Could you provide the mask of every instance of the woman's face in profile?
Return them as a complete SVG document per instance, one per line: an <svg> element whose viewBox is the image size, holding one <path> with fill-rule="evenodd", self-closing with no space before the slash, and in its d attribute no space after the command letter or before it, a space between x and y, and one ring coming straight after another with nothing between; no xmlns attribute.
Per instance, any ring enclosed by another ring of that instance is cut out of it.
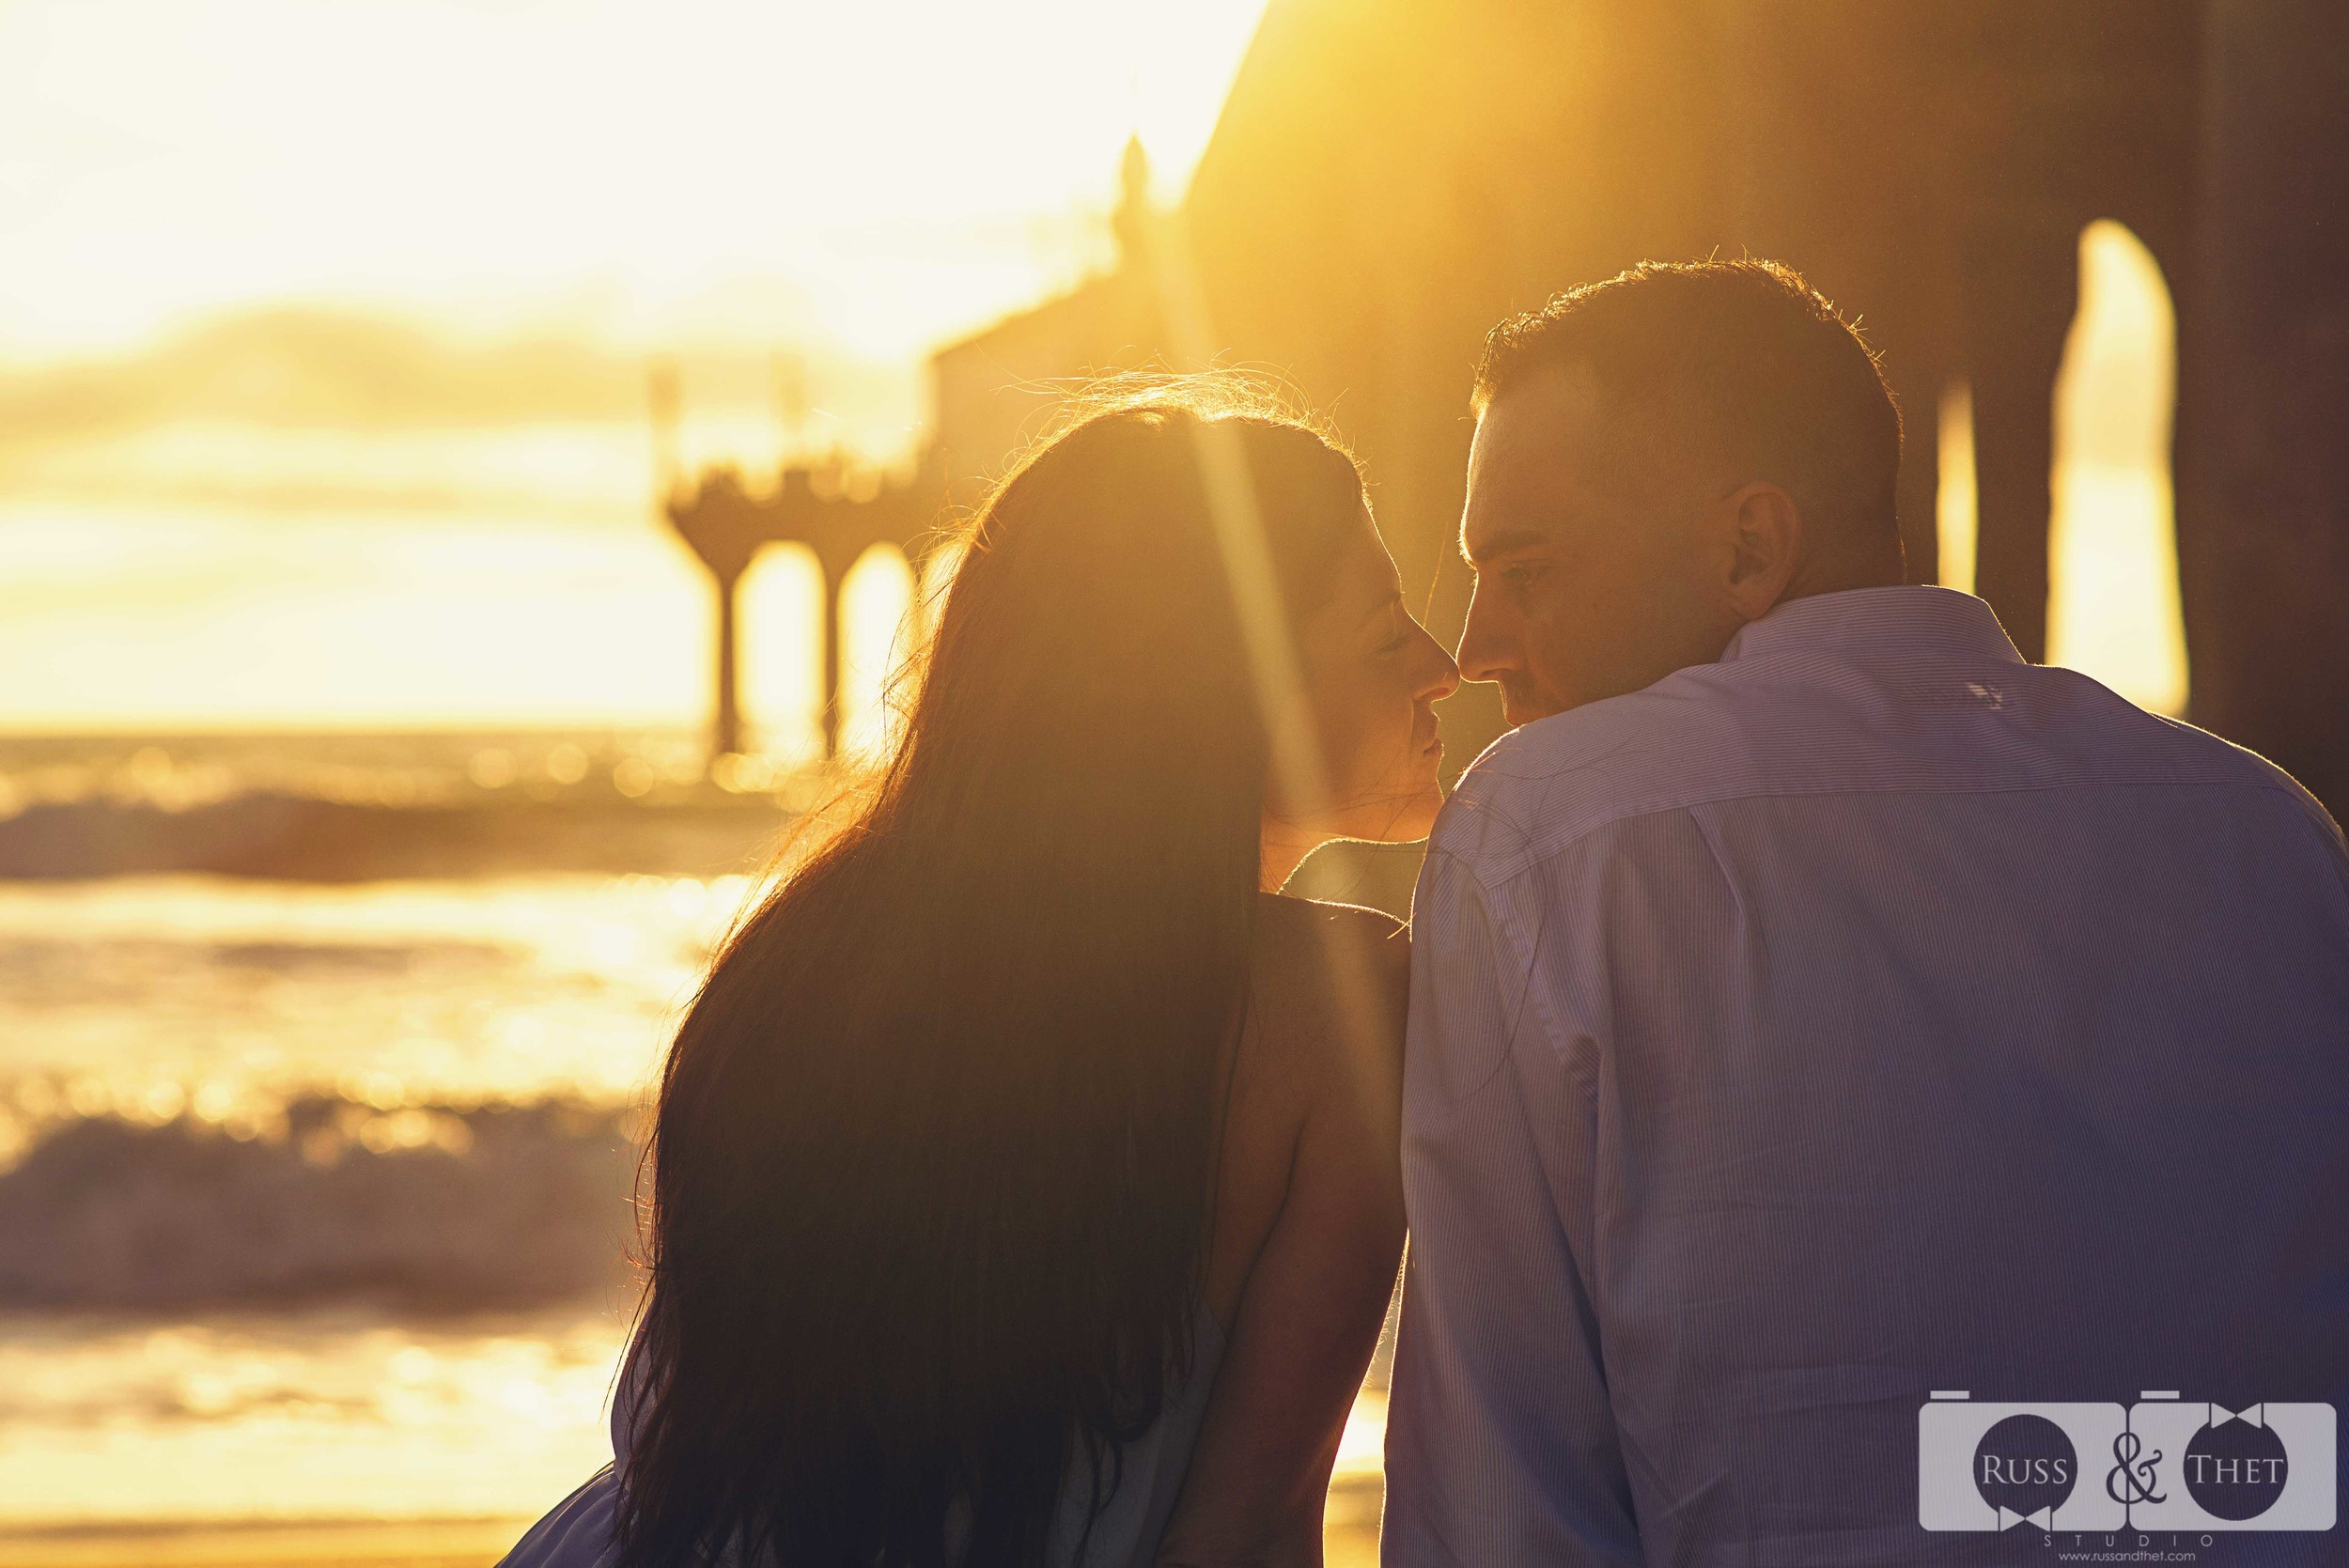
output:
<svg viewBox="0 0 2349 1568"><path fill-rule="evenodd" d="M1402 598L1398 573L1364 506L1358 513L1330 574L1326 599L1299 624L1299 660L1330 785L1327 805L1296 824L1334 837L1405 843L1427 836L1441 799L1438 774L1442 756L1432 705L1455 690L1460 679L1453 660L1410 613ZM1276 781L1272 807L1285 817L1283 792Z"/></svg>

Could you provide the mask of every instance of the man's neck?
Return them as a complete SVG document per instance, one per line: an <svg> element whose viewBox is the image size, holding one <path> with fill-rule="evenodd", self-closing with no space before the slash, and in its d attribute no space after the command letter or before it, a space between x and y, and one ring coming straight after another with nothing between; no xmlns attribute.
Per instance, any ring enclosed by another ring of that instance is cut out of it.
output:
<svg viewBox="0 0 2349 1568"><path fill-rule="evenodd" d="M1900 586L1903 582L1902 562L1896 557L1890 561L1831 559L1805 563L1796 573L1772 605L1773 609L1797 599L1858 589Z"/></svg>

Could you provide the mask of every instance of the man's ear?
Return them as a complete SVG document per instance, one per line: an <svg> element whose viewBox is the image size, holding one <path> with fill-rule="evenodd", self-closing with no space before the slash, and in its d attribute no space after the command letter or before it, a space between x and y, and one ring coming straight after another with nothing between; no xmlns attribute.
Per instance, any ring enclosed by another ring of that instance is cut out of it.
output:
<svg viewBox="0 0 2349 1568"><path fill-rule="evenodd" d="M1750 481L1720 503L1727 516L1730 549L1729 569L1722 587L1730 606L1744 621L1756 620L1775 607L1797 574L1804 546L1802 519L1795 500L1781 488L1766 481Z"/></svg>

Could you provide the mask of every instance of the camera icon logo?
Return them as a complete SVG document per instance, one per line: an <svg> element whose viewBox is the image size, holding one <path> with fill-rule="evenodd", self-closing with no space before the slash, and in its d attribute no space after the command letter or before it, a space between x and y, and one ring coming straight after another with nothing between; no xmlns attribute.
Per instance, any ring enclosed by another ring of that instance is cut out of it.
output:
<svg viewBox="0 0 2349 1568"><path fill-rule="evenodd" d="M1919 1522L1927 1530L2000 1531L2025 1522L2051 1531L2120 1529L2128 1518L2125 1504L2109 1497L2094 1478L2096 1462L2124 1432L2124 1412L2115 1403L1974 1402L1964 1392L1937 1392L1919 1413Z"/></svg>
<svg viewBox="0 0 2349 1568"><path fill-rule="evenodd" d="M2128 1426L2142 1451L2133 1480L2120 1488L2130 1493L2130 1522L2135 1528L2204 1532L2255 1530L2325 1530L2336 1524L2336 1413L2329 1404L2269 1402L2234 1412L2216 1404L2182 1402L2172 1393L2149 1393L2130 1408Z"/></svg>
<svg viewBox="0 0 2349 1568"><path fill-rule="evenodd" d="M1919 1522L1927 1530L2000 1531L2026 1522L2051 1532L2132 1529L2207 1532L2229 1530L2326 1530L2336 1524L2336 1411L2323 1403L2268 1403L2232 1411L2216 1404L2181 1402L2175 1391L2149 1390L2136 1404L1973 1402L1965 1391L1936 1391L1919 1414Z"/></svg>

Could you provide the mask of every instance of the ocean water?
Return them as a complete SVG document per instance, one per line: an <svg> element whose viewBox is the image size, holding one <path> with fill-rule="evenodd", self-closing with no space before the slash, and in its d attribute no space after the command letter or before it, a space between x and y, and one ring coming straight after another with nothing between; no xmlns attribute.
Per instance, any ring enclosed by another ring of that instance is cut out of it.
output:
<svg viewBox="0 0 2349 1568"><path fill-rule="evenodd" d="M757 891L762 852L786 820L789 781L744 763L722 788L648 741L586 737L279 740L244 753L231 741L0 742L0 856L79 835L38 875L0 878L0 1532L257 1520L527 1520L609 1459L604 1410L637 1291L630 1258L646 1093L668 1037L714 945ZM334 878L119 869L126 822L145 862L168 864L262 796L292 803L261 862L348 865L353 838L391 848ZM621 812L651 814L662 831L619 839L653 870L514 869L507 841L604 833ZM1374 1387L1359 1405L1341 1467L1356 1483L1376 1474L1383 1404ZM427 863L432 875L380 875L385 861ZM305 815L333 789L337 815Z"/></svg>
<svg viewBox="0 0 2349 1568"><path fill-rule="evenodd" d="M599 1412L634 1294L628 1260L642 1090L707 952L751 889L749 877L568 875L326 886L179 876L0 888L0 1526L145 1519L520 1514L546 1506L607 1457Z"/></svg>

